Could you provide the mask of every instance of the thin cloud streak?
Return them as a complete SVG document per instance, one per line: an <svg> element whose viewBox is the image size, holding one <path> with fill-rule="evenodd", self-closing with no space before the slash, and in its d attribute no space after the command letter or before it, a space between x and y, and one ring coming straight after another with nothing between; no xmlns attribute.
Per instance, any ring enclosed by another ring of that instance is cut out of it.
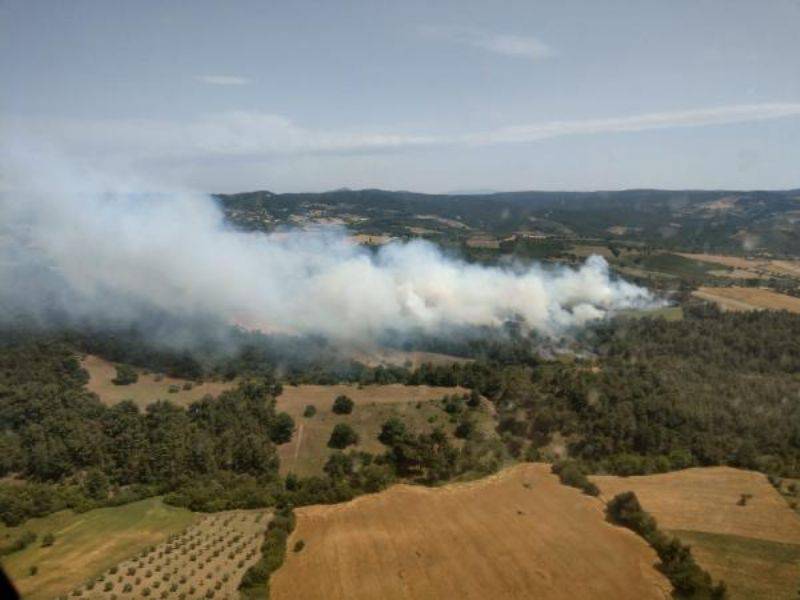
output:
<svg viewBox="0 0 800 600"><path fill-rule="evenodd" d="M204 84L222 86L239 86L248 85L253 82L247 78L239 76L223 75L201 75L195 76L195 80Z"/></svg>
<svg viewBox="0 0 800 600"><path fill-rule="evenodd" d="M553 57L557 54L549 45L532 36L522 36L489 32L474 28L449 26L423 26L417 29L421 35L431 38L469 46L502 55L533 60L541 60Z"/></svg>
<svg viewBox="0 0 800 600"><path fill-rule="evenodd" d="M457 147L517 143L528 143L565 136L617 134L655 130L737 124L800 116L800 103L764 103L726 106L605 118L548 121L479 132L450 135L432 133L340 131L305 129L283 116L257 112L236 111L209 115L186 121L173 121L144 119L130 120L0 119L0 125L10 138L45 140L68 154L97 158L119 157L130 160L170 159L183 162L261 157L324 154L372 154L382 151L403 151L441 146Z"/></svg>

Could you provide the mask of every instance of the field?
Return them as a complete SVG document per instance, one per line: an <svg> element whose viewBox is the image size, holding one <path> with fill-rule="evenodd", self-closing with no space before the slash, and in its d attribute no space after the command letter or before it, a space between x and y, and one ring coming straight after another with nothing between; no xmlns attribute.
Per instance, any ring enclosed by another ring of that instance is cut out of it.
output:
<svg viewBox="0 0 800 600"><path fill-rule="evenodd" d="M785 310L796 313L800 313L800 298L778 293L768 289L747 287L701 287L692 294L698 298L717 303L723 310L744 311L764 309L779 310Z"/></svg>
<svg viewBox="0 0 800 600"><path fill-rule="evenodd" d="M153 498L118 507L97 509L81 514L63 511L38 519L33 519L16 528L0 527L0 539L15 538L25 529L37 533L38 539L22 551L4 557L3 566L24 597L31 600L54 598L107 570L126 558L150 545L157 544L191 524L197 517L187 510L164 505L159 498ZM41 548L41 540L49 532L55 536L54 545ZM29 575L31 566L39 568L36 575Z"/></svg>
<svg viewBox="0 0 800 600"><path fill-rule="evenodd" d="M298 524L288 543L290 550L299 539L306 543L301 552L289 552L285 564L274 574L271 583L271 599L324 598L333 600L435 598L570 599L574 598L659 599L669 598L670 584L653 566L658 558L638 535L605 522L602 502L560 484L544 464L524 464L479 481L432 488L402 485L340 505L297 508Z"/></svg>
<svg viewBox="0 0 800 600"><path fill-rule="evenodd" d="M760 275L770 275L775 276L800 278L800 261L796 260L785 260L763 259L746 258L724 255L702 254L695 254L681 253L681 256L692 259L725 266L731 268L751 272L754 277Z"/></svg>
<svg viewBox="0 0 800 600"><path fill-rule="evenodd" d="M116 375L114 364L95 356L89 355L82 360L82 367L89 372L90 378L87 388L99 396L105 404L112 405L127 399L132 400L142 408L159 399L167 399L176 404L184 406L209 394L215 396L225 390L235 386L236 382L206 382L199 384L181 379L164 376L158 380L158 376L153 373L146 374L138 368L139 378L135 384L118 386L112 383ZM192 388L186 391L182 386L191 382ZM178 392L169 392L170 386L177 386Z"/></svg>
<svg viewBox="0 0 800 600"><path fill-rule="evenodd" d="M418 431L430 430L434 425L442 425L447 431L454 428L438 401L445 395L466 393L462 388L451 388L393 385L359 387L347 385L322 386L318 385L302 385L298 386L285 386L282 395L278 397L277 409L288 413L295 419L297 429L290 442L279 447L281 473L292 472L300 476L319 475L331 451L326 447L332 431L337 423L344 422L352 426L361 438L355 449L375 453L382 452L385 448L376 440L382 424L390 417L396 416L406 421L411 428ZM351 398L356 406L350 415L336 415L331 410L334 399L343 394ZM308 404L316 406L317 413L311 418L303 417L303 411ZM491 418L487 404L480 413L484 418L487 428L491 430Z"/></svg>
<svg viewBox="0 0 800 600"><path fill-rule="evenodd" d="M237 589L245 570L259 559L263 533L269 520L265 511L243 511L239 510L204 516L197 523L177 534L170 535L164 543L144 549L79 588L83 597L91 599L109 599L115 596L166 598L216 598L225 599L238 597Z"/></svg>
<svg viewBox="0 0 800 600"><path fill-rule="evenodd" d="M621 492L631 490L637 494L644 508L658 520L660 527L673 533L691 545L698 562L715 577L726 581L732 598L787 598L795 596L800 578L800 519L762 474L725 467L689 469L668 474L622 478L613 476L596 476L591 478L600 488L606 500ZM742 494L752 494L744 506L739 504Z"/></svg>

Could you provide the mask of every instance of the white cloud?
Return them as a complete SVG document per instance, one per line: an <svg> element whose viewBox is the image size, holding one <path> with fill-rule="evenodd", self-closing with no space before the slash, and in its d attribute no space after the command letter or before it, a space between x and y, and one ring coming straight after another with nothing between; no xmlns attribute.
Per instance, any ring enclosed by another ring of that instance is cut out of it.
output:
<svg viewBox="0 0 800 600"><path fill-rule="evenodd" d="M95 160L117 160L122 162L161 161L188 164L204 161L264 159L275 156L293 156L323 154L347 155L357 153L374 155L386 151L406 151L425 147L448 146L452 147L530 142L573 135L598 135L675 128L734 124L800 116L800 103L766 103L746 105L734 105L603 118L547 121L497 129L456 134L440 134L436 132L320 130L304 128L283 116L266 113L238 111L213 114L182 121L149 119L123 119L93 120L22 118L0 119L0 125L9 146L16 140L30 139L47 142L69 155Z"/></svg>
<svg viewBox="0 0 800 600"><path fill-rule="evenodd" d="M201 75L195 76L195 80L205 84L223 86L236 86L249 85L252 81L249 79L244 77L227 75Z"/></svg>
<svg viewBox="0 0 800 600"><path fill-rule="evenodd" d="M549 46L535 37L493 33L473 28L461 27L424 26L418 29L422 35L451 42L470 46L491 52L507 56L523 58L531 60L541 60L555 56L555 51Z"/></svg>
<svg viewBox="0 0 800 600"><path fill-rule="evenodd" d="M629 132L684 127L693 127L753 122L795 116L800 116L800 103L765 103L761 104L735 105L677 111L649 113L629 116L592 119L544 122L510 127L486 132L463 135L460 141L485 144L519 142L528 142L563 136Z"/></svg>

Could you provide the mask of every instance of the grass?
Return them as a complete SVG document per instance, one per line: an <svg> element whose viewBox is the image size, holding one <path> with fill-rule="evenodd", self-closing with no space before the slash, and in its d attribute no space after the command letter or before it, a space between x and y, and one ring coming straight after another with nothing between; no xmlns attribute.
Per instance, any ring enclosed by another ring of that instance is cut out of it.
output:
<svg viewBox="0 0 800 600"><path fill-rule="evenodd" d="M41 518L30 520L20 527L0 529L0 537L7 536L16 537L21 531L29 530L37 534L38 540L23 550L3 558L3 565L10 578L14 581L23 597L32 600L51 598L64 594L84 581L94 577L149 545L159 543L169 535L183 529L195 520L196 515L187 510L165 505L160 498L151 498L123 506L97 509L81 514L63 511ZM41 548L41 539L47 532L55 535L55 542L51 547ZM28 575L32 566L38 566L38 572L35 576Z"/></svg>
<svg viewBox="0 0 800 600"><path fill-rule="evenodd" d="M671 253L640 254L634 258L628 257L622 260L623 264L650 272L686 279L704 279L713 278L711 271L719 268L704 262Z"/></svg>
<svg viewBox="0 0 800 600"><path fill-rule="evenodd" d="M295 420L297 427L291 441L279 447L281 469L282 473L292 472L300 476L319 475L332 450L326 446L331 433L337 423L347 423L355 429L359 436L359 444L350 448L381 454L386 448L376 439L383 423L391 417L397 417L404 421L410 429L419 432L431 431L435 426L440 426L447 432L452 434L457 424L451 421L438 398L463 391L456 388L429 388L406 386L373 386L360 390L353 388L349 391L342 386L297 386L308 390L287 388L282 396L278 397L278 409L288 412ZM336 415L331 410L333 399L340 393L346 393L356 402L353 412L348 415ZM484 403L480 410L475 411L480 427L488 434L494 433L489 405ZM317 414L310 418L302 417L306 404L313 404L317 409ZM434 396L438 399L416 399Z"/></svg>
<svg viewBox="0 0 800 600"><path fill-rule="evenodd" d="M700 564L710 572L715 579L723 579L728 586L731 600L742 600L781 599L794 597L800 578L800 545L763 540L739 536L693 531L678 530L671 532L684 542L691 545L693 553Z"/></svg>
<svg viewBox="0 0 800 600"><path fill-rule="evenodd" d="M87 388L99 396L102 402L108 405L112 405L127 399L133 400L141 409L158 400L166 399L180 406L185 406L208 395L216 396L225 390L235 387L236 382L205 382L201 384L167 376L159 377L153 373L146 374L140 369L134 369L140 374L137 383L122 386L113 384L112 380L117 375L114 364L95 356L89 355L82 362L82 367L89 372L90 378ZM177 386L178 392L169 392L170 386ZM186 383L191 384L191 389L187 390L183 388Z"/></svg>
<svg viewBox="0 0 800 600"><path fill-rule="evenodd" d="M684 316L683 308L680 306L670 306L654 309L637 310L633 309L620 311L618 315L633 319L650 318L662 318L668 321L678 321L683 320Z"/></svg>

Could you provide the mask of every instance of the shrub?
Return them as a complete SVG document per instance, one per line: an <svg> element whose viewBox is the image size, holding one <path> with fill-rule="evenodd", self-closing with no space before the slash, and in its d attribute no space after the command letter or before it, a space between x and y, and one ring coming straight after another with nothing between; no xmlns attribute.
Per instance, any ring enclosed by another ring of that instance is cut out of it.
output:
<svg viewBox="0 0 800 600"><path fill-rule="evenodd" d="M173 394L173 393L177 393L180 391L180 387L176 384L170 384L168 388L167 392Z"/></svg>
<svg viewBox="0 0 800 600"><path fill-rule="evenodd" d="M343 449L350 445L358 444L358 436L351 426L345 423L337 423L334 428L327 445L332 448Z"/></svg>
<svg viewBox="0 0 800 600"><path fill-rule="evenodd" d="M55 540L55 537L53 533L48 532L43 536L41 546L44 547L49 547L53 545Z"/></svg>
<svg viewBox="0 0 800 600"><path fill-rule="evenodd" d="M105 583L103 589L107 592L111 591L113 588L113 583L109 581Z"/></svg>
<svg viewBox="0 0 800 600"><path fill-rule="evenodd" d="M138 375L134 369L127 365L116 365L116 377L111 382L116 385L127 385L135 383L138 381Z"/></svg>
<svg viewBox="0 0 800 600"><path fill-rule="evenodd" d="M354 402L347 395L341 395L336 397L333 404L332 411L336 414L349 414L353 412Z"/></svg>
<svg viewBox="0 0 800 600"><path fill-rule="evenodd" d="M35 576L38 572L38 566L34 565L29 568L29 575L31 576Z"/></svg>
<svg viewBox="0 0 800 600"><path fill-rule="evenodd" d="M580 489L588 495L594 496L598 496L600 492L596 485L589 481L586 474L577 462L573 461L564 461L556 463L552 466L552 472L558 476L562 484Z"/></svg>
<svg viewBox="0 0 800 600"><path fill-rule="evenodd" d="M304 418L311 418L316 415L317 410L315 406L310 404L305 407L303 414Z"/></svg>
<svg viewBox="0 0 800 600"><path fill-rule="evenodd" d="M293 551L296 552L296 553L302 551L305 546L305 542L303 540L299 540L294 544Z"/></svg>
<svg viewBox="0 0 800 600"><path fill-rule="evenodd" d="M124 585L122 592L123 590L123 593L131 593L133 589L132 583L128 582Z"/></svg>

